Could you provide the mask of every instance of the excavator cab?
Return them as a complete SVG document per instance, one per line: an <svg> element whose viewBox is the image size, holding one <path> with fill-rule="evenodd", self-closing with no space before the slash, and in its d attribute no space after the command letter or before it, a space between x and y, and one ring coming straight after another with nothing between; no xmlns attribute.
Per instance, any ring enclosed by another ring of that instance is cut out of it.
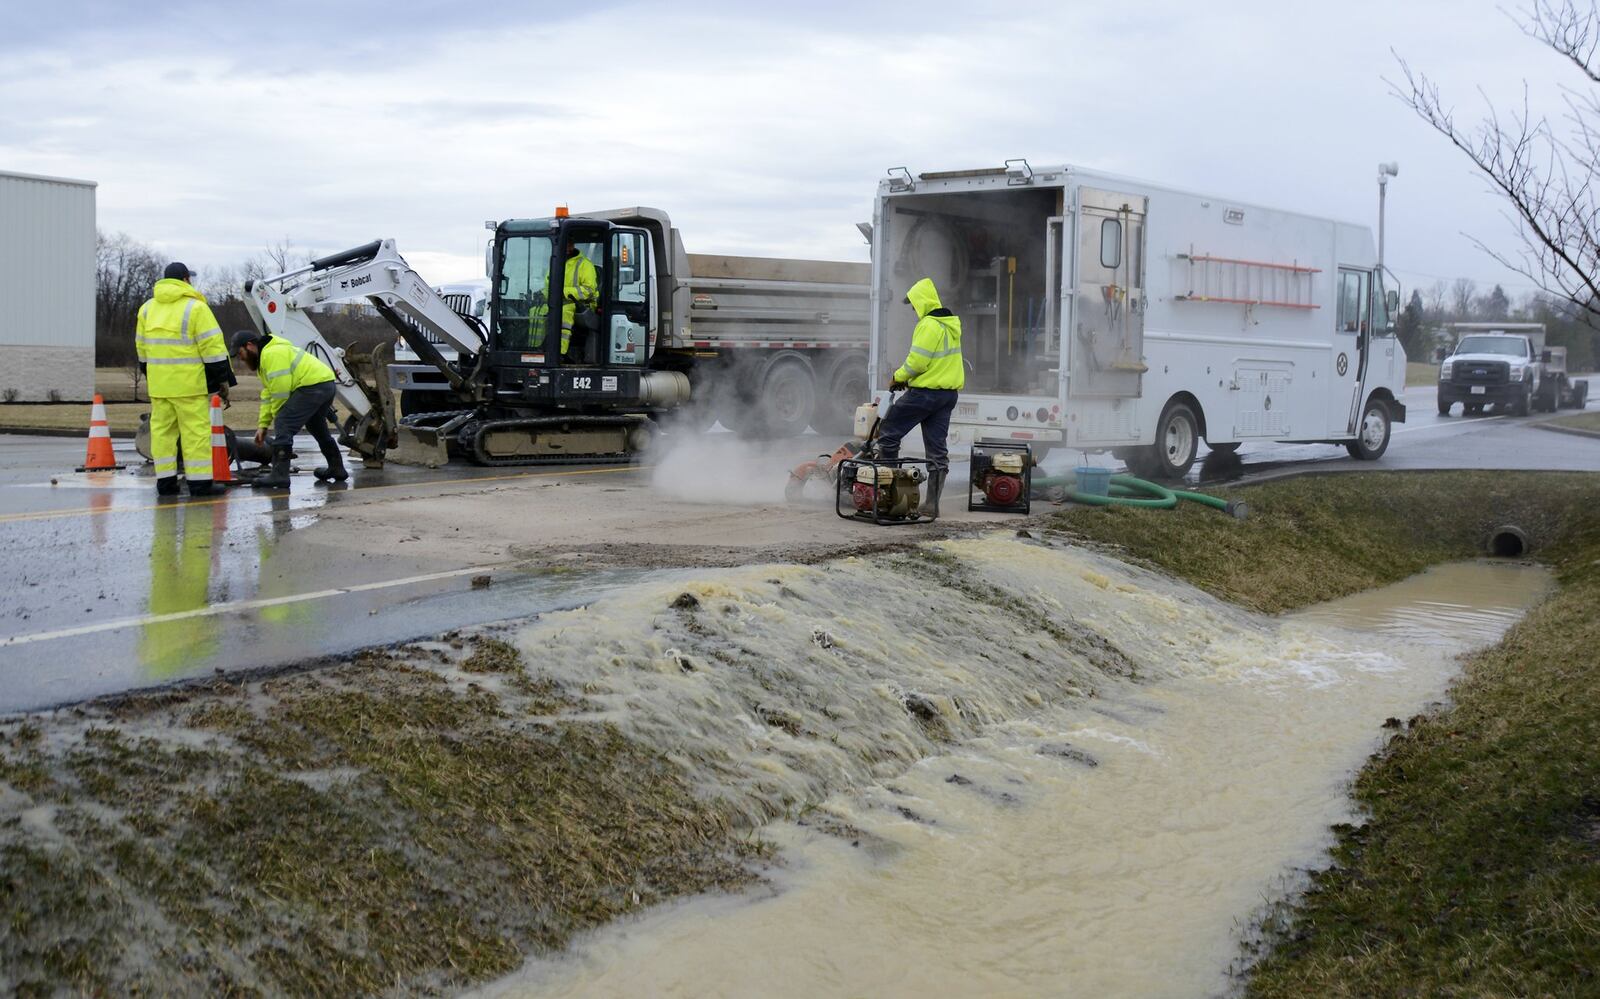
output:
<svg viewBox="0 0 1600 999"><path fill-rule="evenodd" d="M490 360L497 398L581 408L591 404L615 405L639 398L640 379L648 360L652 319L651 238L647 230L619 226L607 221L559 216L550 219L506 221L497 226L492 281Z"/></svg>

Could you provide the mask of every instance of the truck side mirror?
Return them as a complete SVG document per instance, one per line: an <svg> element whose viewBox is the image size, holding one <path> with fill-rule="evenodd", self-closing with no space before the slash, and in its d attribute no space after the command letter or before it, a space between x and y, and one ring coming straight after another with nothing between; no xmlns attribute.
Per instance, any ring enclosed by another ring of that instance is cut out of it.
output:
<svg viewBox="0 0 1600 999"><path fill-rule="evenodd" d="M1549 364L1552 359L1552 352L1547 349L1542 351L1540 358L1541 363Z"/></svg>
<svg viewBox="0 0 1600 999"><path fill-rule="evenodd" d="M1399 292L1395 289L1391 289L1387 291L1385 300L1388 312L1392 313L1398 308L1399 302Z"/></svg>

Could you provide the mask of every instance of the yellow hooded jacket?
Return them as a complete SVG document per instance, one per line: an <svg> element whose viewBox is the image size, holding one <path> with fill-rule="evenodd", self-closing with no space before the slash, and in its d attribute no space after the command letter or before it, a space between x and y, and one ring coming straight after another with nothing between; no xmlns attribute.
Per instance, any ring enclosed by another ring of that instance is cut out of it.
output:
<svg viewBox="0 0 1600 999"><path fill-rule="evenodd" d="M258 364L262 386L262 399L258 420L259 428L269 428L278 412L294 390L307 386L333 381L335 377L333 370L324 362L283 338L272 336L261 350Z"/></svg>
<svg viewBox="0 0 1600 999"><path fill-rule="evenodd" d="M219 325L201 293L185 281L173 278L163 278L154 284L153 295L139 310L136 328L136 349L138 360L146 364L148 391L151 399L207 395L206 365L228 361L228 351Z"/></svg>
<svg viewBox="0 0 1600 999"><path fill-rule="evenodd" d="M907 299L919 317L906 360L893 376L895 381L905 383L914 388L960 390L964 385L964 369L961 353L961 327L959 318L942 306L934 284L930 279L925 278L916 282L907 293Z"/></svg>

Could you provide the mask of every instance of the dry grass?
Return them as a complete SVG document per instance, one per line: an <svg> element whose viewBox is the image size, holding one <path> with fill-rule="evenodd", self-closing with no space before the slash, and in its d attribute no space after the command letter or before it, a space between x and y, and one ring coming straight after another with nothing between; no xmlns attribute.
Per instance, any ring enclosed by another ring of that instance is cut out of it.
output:
<svg viewBox="0 0 1600 999"><path fill-rule="evenodd" d="M1429 385L1436 385L1438 381L1439 365L1425 362L1408 361L1406 371L1406 385L1409 387Z"/></svg>
<svg viewBox="0 0 1600 999"><path fill-rule="evenodd" d="M676 766L603 723L579 718L581 700L530 671L512 645L484 638L448 646L364 653L345 665L251 684L149 694L54 717L0 724L0 793L32 797L48 834L13 817L0 824L0 988L5 994L352 995L449 990L515 969L531 950L560 947L572 933L669 897L746 883L753 846L733 835L728 816L693 794Z"/></svg>
<svg viewBox="0 0 1600 999"><path fill-rule="evenodd" d="M0 403L0 426L8 428L62 430L87 432L90 413L90 405L82 403L62 404ZM96 389L105 399L108 419L112 432L119 435L131 434L137 429L140 415L149 412L149 400L133 402L131 381L125 369L96 369ZM224 421L236 431L255 428L258 415L261 389L259 380L254 374L244 373L238 376L239 384L230 391L231 405L225 410ZM144 387L141 382L140 393L143 398Z"/></svg>
<svg viewBox="0 0 1600 999"><path fill-rule="evenodd" d="M1600 432L1600 410L1572 414L1555 418L1549 422L1559 425Z"/></svg>

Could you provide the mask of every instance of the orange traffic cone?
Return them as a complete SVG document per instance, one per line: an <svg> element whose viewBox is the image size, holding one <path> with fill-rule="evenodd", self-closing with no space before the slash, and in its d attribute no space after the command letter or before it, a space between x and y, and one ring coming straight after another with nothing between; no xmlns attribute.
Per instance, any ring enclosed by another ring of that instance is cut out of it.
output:
<svg viewBox="0 0 1600 999"><path fill-rule="evenodd" d="M124 466L116 462L112 447L107 417L102 396L97 392L93 398L85 464L77 468L78 472L122 469Z"/></svg>
<svg viewBox="0 0 1600 999"><path fill-rule="evenodd" d="M231 483L233 479L231 472L220 396L214 394L211 398L211 431L213 458L212 482L216 484Z"/></svg>

